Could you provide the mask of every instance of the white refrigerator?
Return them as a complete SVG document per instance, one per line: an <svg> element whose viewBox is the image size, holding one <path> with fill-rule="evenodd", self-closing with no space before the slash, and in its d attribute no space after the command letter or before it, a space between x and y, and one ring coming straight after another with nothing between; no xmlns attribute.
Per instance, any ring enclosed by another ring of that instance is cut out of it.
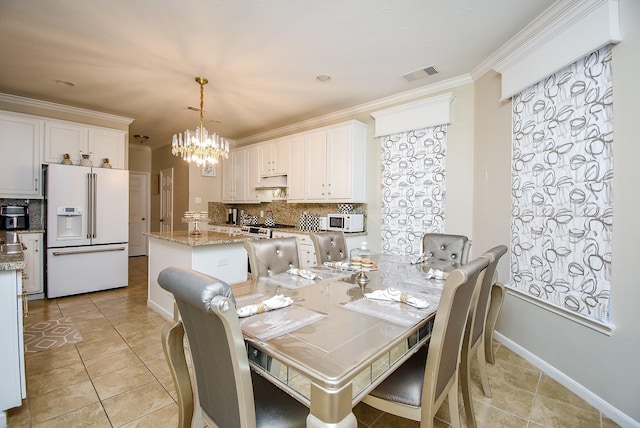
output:
<svg viewBox="0 0 640 428"><path fill-rule="evenodd" d="M129 172L124 170L51 164L44 167L45 179L46 233L46 294L48 298L53 298L127 286L128 282L128 226Z"/></svg>

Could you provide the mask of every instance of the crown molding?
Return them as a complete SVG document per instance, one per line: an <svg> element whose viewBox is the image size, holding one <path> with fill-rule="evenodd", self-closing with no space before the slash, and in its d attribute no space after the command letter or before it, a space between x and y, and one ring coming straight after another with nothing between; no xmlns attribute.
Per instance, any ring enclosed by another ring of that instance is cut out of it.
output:
<svg viewBox="0 0 640 428"><path fill-rule="evenodd" d="M135 119L86 109L64 105L56 103L28 98L9 94L0 93L0 102L3 102L35 108L39 108L78 115L120 123L130 125Z"/></svg>
<svg viewBox="0 0 640 428"><path fill-rule="evenodd" d="M436 83L400 93L356 106L279 128L235 140L238 146L240 146L270 140L281 136L288 135L323 126L340 121L351 119L356 115L364 113L368 114L375 110L386 108L395 105L411 101L440 92L448 90L464 85L473 83L473 80L469 74L459 76Z"/></svg>

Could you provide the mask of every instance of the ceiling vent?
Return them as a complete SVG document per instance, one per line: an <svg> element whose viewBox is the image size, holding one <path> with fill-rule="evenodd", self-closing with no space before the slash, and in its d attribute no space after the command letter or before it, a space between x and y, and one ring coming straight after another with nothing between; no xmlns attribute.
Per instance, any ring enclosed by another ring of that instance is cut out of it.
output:
<svg viewBox="0 0 640 428"><path fill-rule="evenodd" d="M407 82L410 82L428 77L437 74L438 70L433 66L428 66L428 67L406 74L402 76Z"/></svg>

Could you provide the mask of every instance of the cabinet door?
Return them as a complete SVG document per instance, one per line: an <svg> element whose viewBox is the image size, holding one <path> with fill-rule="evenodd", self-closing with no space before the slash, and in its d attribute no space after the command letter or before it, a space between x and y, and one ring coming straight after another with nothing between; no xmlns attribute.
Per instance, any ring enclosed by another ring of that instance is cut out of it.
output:
<svg viewBox="0 0 640 428"><path fill-rule="evenodd" d="M88 147L93 165L98 167L101 166L105 159L109 159L109 162L114 169L125 169L125 131L107 129L89 128Z"/></svg>
<svg viewBox="0 0 640 428"><path fill-rule="evenodd" d="M273 159L273 175L287 175L289 170L289 161L290 139L286 138L281 139L277 140L273 143L272 151Z"/></svg>
<svg viewBox="0 0 640 428"><path fill-rule="evenodd" d="M223 186L223 191L222 196L223 202L234 202L235 198L234 166L234 162L236 157L236 152L232 150L229 154L229 157L226 161L222 162Z"/></svg>
<svg viewBox="0 0 640 428"><path fill-rule="evenodd" d="M41 172L41 159L42 125L43 121L29 116L16 114L2 113L0 117L0 149L4 155L0 157L0 170L3 178L0 182L0 197L13 198L42 198L40 178Z"/></svg>
<svg viewBox="0 0 640 428"><path fill-rule="evenodd" d="M248 182L247 197L247 202L256 203L260 202L260 196L259 192L256 188L260 183L261 176L260 173L260 147L258 146L247 148L247 168L246 173Z"/></svg>
<svg viewBox="0 0 640 428"><path fill-rule="evenodd" d="M44 152L44 163L61 163L64 154L69 154L74 165L79 165L83 153L88 153L88 131L86 126L69 122L48 121L48 119L45 123Z"/></svg>
<svg viewBox="0 0 640 428"><path fill-rule="evenodd" d="M233 169L235 196L235 200L239 202L243 202L247 201L248 193L248 179L246 171L247 171L247 149L237 150L234 159Z"/></svg>
<svg viewBox="0 0 640 428"><path fill-rule="evenodd" d="M307 200L327 200L327 183L326 166L327 162L326 141L326 130L308 132L305 136L305 192Z"/></svg>
<svg viewBox="0 0 640 428"><path fill-rule="evenodd" d="M354 178L352 174L353 152L352 129L351 125L341 125L343 126L334 127L327 130L326 157L331 161L327 161L327 199L349 199L352 195L352 181ZM358 179L364 180L364 175ZM362 152L361 156L365 156Z"/></svg>
<svg viewBox="0 0 640 428"><path fill-rule="evenodd" d="M32 294L43 293L42 246L43 233L20 233L20 241L26 249L23 250L24 259L26 267L23 272L23 286L27 294Z"/></svg>
<svg viewBox="0 0 640 428"><path fill-rule="evenodd" d="M288 189L287 200L292 201L305 200L305 140L303 135L298 135L290 139L290 162L287 181Z"/></svg>
<svg viewBox="0 0 640 428"><path fill-rule="evenodd" d="M272 176L273 164L274 160L272 155L274 145L272 141L270 141L259 145L260 159L260 176Z"/></svg>

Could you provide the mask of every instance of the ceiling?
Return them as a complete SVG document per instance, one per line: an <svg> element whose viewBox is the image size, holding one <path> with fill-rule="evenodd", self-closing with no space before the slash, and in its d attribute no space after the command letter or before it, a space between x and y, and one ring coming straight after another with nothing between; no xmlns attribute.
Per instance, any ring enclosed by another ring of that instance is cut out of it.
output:
<svg viewBox="0 0 640 428"><path fill-rule="evenodd" d="M134 119L129 133L149 135L147 145L158 147L169 143L173 133L197 127L198 113L187 108L199 106L199 88L195 76L208 77L204 98L205 127L235 141L264 132L468 74L554 2L550 0L327 0L246 0L242 1L214 0L0 0L0 92L104 112ZM432 65L440 73L409 82L401 76ZM324 74L332 78L326 82L317 81L316 76ZM75 86L60 85L57 80L73 82Z"/></svg>

